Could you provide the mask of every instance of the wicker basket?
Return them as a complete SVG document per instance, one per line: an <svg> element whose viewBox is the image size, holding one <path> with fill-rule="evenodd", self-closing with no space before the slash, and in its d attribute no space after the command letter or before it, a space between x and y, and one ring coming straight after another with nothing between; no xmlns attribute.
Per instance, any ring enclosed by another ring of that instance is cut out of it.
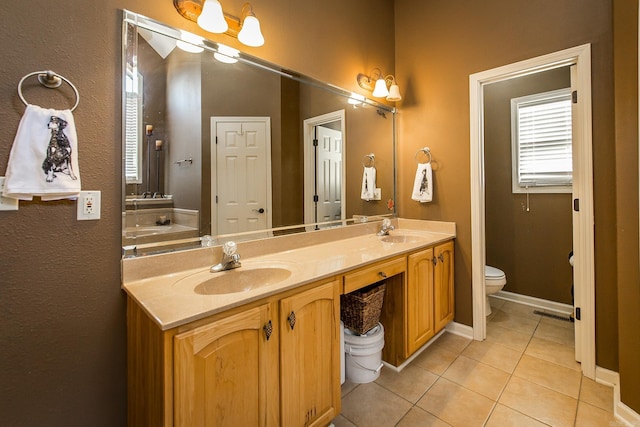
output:
<svg viewBox="0 0 640 427"><path fill-rule="evenodd" d="M341 296L341 319L344 323L345 327L359 334L364 334L370 330L378 324L382 308L386 284L382 281L369 286Z"/></svg>

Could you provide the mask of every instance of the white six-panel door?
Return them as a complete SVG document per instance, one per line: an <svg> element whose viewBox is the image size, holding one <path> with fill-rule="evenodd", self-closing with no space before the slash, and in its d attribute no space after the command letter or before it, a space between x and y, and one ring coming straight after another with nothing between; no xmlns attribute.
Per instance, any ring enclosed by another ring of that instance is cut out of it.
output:
<svg viewBox="0 0 640 427"><path fill-rule="evenodd" d="M270 117L211 117L212 143L211 150L212 178L212 234L225 234L266 229L271 227Z"/></svg>

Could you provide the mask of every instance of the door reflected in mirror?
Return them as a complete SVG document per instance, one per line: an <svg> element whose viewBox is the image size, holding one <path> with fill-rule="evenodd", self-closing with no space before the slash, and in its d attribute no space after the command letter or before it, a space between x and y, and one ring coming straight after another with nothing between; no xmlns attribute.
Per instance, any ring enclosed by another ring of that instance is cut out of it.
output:
<svg viewBox="0 0 640 427"><path fill-rule="evenodd" d="M351 93L240 53L235 62L217 60L214 55L219 49L218 44L204 40L201 53L186 52L178 47L179 30L124 10L123 123L123 245L127 256L198 246L202 235L232 235L238 240L345 225L355 217L394 214L387 208L389 199L395 199L394 131L395 109L369 99L355 106L349 103ZM363 157L375 152L376 185L382 192L381 200L364 200L361 196Z"/></svg>

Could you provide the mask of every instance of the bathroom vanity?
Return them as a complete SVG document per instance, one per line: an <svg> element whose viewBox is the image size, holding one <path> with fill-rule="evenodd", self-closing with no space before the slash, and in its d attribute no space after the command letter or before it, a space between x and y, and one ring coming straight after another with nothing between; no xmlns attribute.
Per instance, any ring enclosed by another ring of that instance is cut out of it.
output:
<svg viewBox="0 0 640 427"><path fill-rule="evenodd" d="M449 223L394 219L396 229L386 236L376 236L380 222L238 244L243 266L235 270L211 274L208 269L221 258L220 247L206 248L123 260L123 288L127 293L129 426L196 426L223 425L286 426L326 426L340 411L340 295L385 280L387 287L381 318L386 331L383 358L390 365L399 366L453 319L453 244L456 224Z"/></svg>

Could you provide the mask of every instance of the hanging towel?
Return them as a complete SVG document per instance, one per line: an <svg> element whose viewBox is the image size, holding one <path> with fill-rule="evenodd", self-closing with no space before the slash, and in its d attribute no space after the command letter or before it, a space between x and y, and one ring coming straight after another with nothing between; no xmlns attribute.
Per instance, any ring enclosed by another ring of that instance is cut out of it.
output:
<svg viewBox="0 0 640 427"><path fill-rule="evenodd" d="M362 186L361 199L368 201L374 199L374 193L376 186L376 171L375 167L364 167Z"/></svg>
<svg viewBox="0 0 640 427"><path fill-rule="evenodd" d="M418 201L422 203L432 201L433 192L432 171L431 163L420 163L417 168L412 194L412 200Z"/></svg>
<svg viewBox="0 0 640 427"><path fill-rule="evenodd" d="M81 189L81 184L78 163L78 143L73 115L70 110L60 110L46 109L33 105L27 105L25 112L19 124L18 130L10 154L6 174L3 196L21 200L32 200L34 196L40 196L43 201L71 198L76 198Z"/></svg>

